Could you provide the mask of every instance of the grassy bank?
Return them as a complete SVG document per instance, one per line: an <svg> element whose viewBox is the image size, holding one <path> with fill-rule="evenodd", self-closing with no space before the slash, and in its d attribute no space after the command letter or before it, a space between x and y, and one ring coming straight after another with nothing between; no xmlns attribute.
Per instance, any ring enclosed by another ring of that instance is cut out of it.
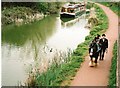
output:
<svg viewBox="0 0 120 88"><path fill-rule="evenodd" d="M97 25L91 28L91 30L89 36L86 36L85 40L86 41L78 45L77 49L73 51L73 53L68 57L66 62L60 65L59 65L55 63L53 63L53 65L45 72L41 74L39 73L37 73L36 78L36 85L43 86L47 85L50 86L58 86L63 85L61 86L69 85L71 81L76 74L76 73L80 67L81 63L83 62L85 57L88 53L88 46L89 44L97 34L101 34L106 31L106 30L108 27L108 19L106 15L103 10L96 5L92 5L96 8L96 14L99 21Z"/></svg>
<svg viewBox="0 0 120 88"><path fill-rule="evenodd" d="M31 21L31 18L25 16L31 16L35 13L40 13L37 11L35 11L28 7L17 7L19 6L15 7L5 8L2 10L2 16L1 21L2 19L2 25L5 25L14 24L16 19L23 19L24 21L28 21L30 19Z"/></svg>
<svg viewBox="0 0 120 88"><path fill-rule="evenodd" d="M25 23L25 24L40 20L44 17L44 15L52 14L56 14L58 13L60 8L62 4L63 3L57 2L26 2L28 3L24 2L2 2L2 16L1 21L2 19L2 25L6 25L4 26L11 24L17 23L22 24L20 23Z"/></svg>
<svg viewBox="0 0 120 88"><path fill-rule="evenodd" d="M108 7L119 16L120 16L120 4L119 6L120 2L102 2L100 3Z"/></svg>
<svg viewBox="0 0 120 88"><path fill-rule="evenodd" d="M116 86L116 76L117 62L117 40L114 45L113 52L112 62L110 71L109 80L109 86L112 88L114 86Z"/></svg>

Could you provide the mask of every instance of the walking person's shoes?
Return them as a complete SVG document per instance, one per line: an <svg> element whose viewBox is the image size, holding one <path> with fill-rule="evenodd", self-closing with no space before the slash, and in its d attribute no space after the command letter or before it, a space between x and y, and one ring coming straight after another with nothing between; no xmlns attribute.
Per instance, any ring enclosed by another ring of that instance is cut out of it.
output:
<svg viewBox="0 0 120 88"><path fill-rule="evenodd" d="M100 62L101 61L101 57L99 57Z"/></svg>
<svg viewBox="0 0 120 88"><path fill-rule="evenodd" d="M103 61L105 59L100 59L98 60Z"/></svg>
<svg viewBox="0 0 120 88"><path fill-rule="evenodd" d="M98 63L94 63L96 64L93 66L97 67L98 65Z"/></svg>
<svg viewBox="0 0 120 88"><path fill-rule="evenodd" d="M103 61L105 59L102 58L101 60Z"/></svg>
<svg viewBox="0 0 120 88"><path fill-rule="evenodd" d="M94 67L94 62L92 61L90 61L89 64L90 67Z"/></svg>

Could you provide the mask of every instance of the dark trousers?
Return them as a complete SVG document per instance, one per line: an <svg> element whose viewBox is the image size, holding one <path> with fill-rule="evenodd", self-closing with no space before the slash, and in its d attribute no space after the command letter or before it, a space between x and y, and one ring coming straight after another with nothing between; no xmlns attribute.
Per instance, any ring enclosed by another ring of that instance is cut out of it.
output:
<svg viewBox="0 0 120 88"><path fill-rule="evenodd" d="M92 61L94 56L95 60L94 62L97 63L98 58L99 54L99 52L95 53L94 55L90 56L90 57Z"/></svg>
<svg viewBox="0 0 120 88"><path fill-rule="evenodd" d="M106 49L104 48L100 50L100 60L103 60L104 58L104 54Z"/></svg>
<svg viewBox="0 0 120 88"><path fill-rule="evenodd" d="M98 59L99 53L99 52L97 52L95 56L95 62L96 64Z"/></svg>

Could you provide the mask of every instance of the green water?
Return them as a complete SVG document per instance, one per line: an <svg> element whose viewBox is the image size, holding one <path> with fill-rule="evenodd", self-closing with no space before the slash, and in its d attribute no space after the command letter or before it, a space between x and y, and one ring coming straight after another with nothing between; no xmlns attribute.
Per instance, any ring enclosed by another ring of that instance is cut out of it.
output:
<svg viewBox="0 0 120 88"><path fill-rule="evenodd" d="M32 41L36 42L33 40L38 40L36 41L40 43L40 44L47 40L48 37L52 35L55 30L54 27L55 27L55 23L56 21L54 16L50 16L48 17L43 20L36 22L34 22L34 23L21 26L18 26L20 27L14 25L10 25L6 27L2 28L3 29L2 32L2 41L3 45L5 43L11 44L17 46L22 46L28 41Z"/></svg>
<svg viewBox="0 0 120 88"><path fill-rule="evenodd" d="M2 27L2 70L2 85L5 86L13 86L24 83L28 76L28 73L32 70L37 67L38 68L42 71L43 68L52 61L52 59L61 57L59 52L67 52L68 50L72 50L76 49L77 45L84 41L86 35L87 36L89 34L89 30L85 28L84 28L87 22L87 20L83 17L84 18L79 18L76 20L65 22L61 21L60 17L53 15L54 16L49 16L40 21L24 25L20 26L11 25L4 27Z"/></svg>

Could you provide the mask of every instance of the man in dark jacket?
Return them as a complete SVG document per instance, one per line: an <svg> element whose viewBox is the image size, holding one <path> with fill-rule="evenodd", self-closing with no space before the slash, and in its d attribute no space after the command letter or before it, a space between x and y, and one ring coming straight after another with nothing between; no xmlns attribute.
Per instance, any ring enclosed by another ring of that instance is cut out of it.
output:
<svg viewBox="0 0 120 88"><path fill-rule="evenodd" d="M98 38L95 37L91 43L90 42L89 49L89 54L92 62L93 62L93 58L95 58L95 61L94 62L96 67L98 62L97 61L99 54L100 49L99 44Z"/></svg>
<svg viewBox="0 0 120 88"><path fill-rule="evenodd" d="M104 54L106 50L107 52L108 44L108 39L107 39L105 34L102 34L102 37L99 42L101 48L100 53L100 60L103 60L104 58Z"/></svg>
<svg viewBox="0 0 120 88"><path fill-rule="evenodd" d="M96 37L95 37L97 42L99 42L100 38L100 35L98 33Z"/></svg>

